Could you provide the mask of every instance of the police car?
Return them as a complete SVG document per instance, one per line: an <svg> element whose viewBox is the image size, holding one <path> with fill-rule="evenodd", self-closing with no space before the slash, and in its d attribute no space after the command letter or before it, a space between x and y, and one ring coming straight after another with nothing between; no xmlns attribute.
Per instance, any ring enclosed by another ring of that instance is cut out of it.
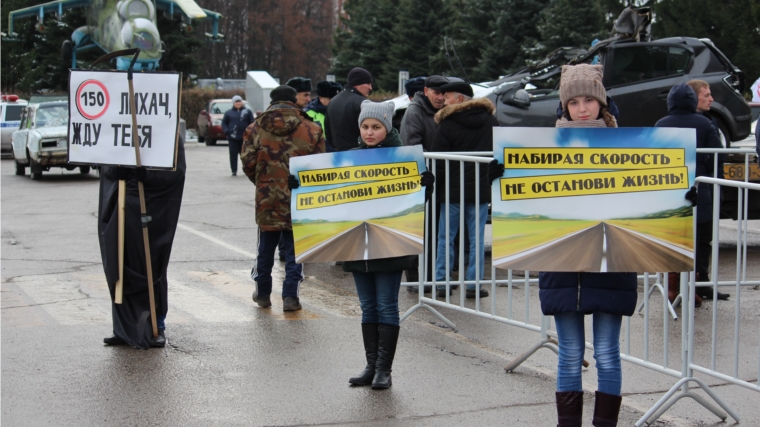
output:
<svg viewBox="0 0 760 427"><path fill-rule="evenodd" d="M8 158L12 157L12 146L11 144L13 131L19 130L21 114L25 105L27 105L27 101L19 99L18 95L2 95L0 98L0 151L2 158Z"/></svg>

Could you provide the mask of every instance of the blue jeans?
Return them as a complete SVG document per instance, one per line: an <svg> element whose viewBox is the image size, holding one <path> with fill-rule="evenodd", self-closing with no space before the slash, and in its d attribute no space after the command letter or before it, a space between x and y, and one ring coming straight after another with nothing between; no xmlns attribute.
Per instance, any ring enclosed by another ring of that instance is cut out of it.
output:
<svg viewBox="0 0 760 427"><path fill-rule="evenodd" d="M477 279L482 280L484 276L484 232L488 211L488 204L484 203L477 206L473 203L464 203L464 221L467 228L469 240L469 260L464 280L476 280L476 254L479 254L478 270ZM446 280L446 250L448 246L449 268L453 268L454 258L454 237L459 230L460 216L460 204L451 203L449 207L449 241L447 246L446 237L446 215L445 204L440 214L438 234L436 266L436 281ZM476 236L479 236L479 246L476 253L475 245ZM476 235L476 215L479 216L479 228ZM467 289L475 290L475 285L467 285Z"/></svg>
<svg viewBox="0 0 760 427"><path fill-rule="evenodd" d="M293 233L292 230L272 231L261 231L259 228L258 243L258 249L256 261L251 272L251 277L256 283L256 288L259 295L269 295L272 291L272 278L271 274L274 263L274 258L279 242L282 245L286 260L286 276L283 282L283 289L282 294L283 298L288 296L299 297L300 285L304 278L303 273L303 266L295 262Z"/></svg>
<svg viewBox="0 0 760 427"><path fill-rule="evenodd" d="M602 313L594 313L593 320L594 356L598 373L598 391L616 396L620 395L622 380L622 374L619 339L620 335L622 316ZM554 315L559 345L559 354L557 388L559 392L582 391L581 368L585 350L585 339L584 316L583 312L567 312Z"/></svg>
<svg viewBox="0 0 760 427"><path fill-rule="evenodd" d="M353 274L362 312L362 324L378 323L393 326L399 326L400 322L399 313L398 297L401 281L402 271L388 273L380 272L369 273L359 272L353 272Z"/></svg>

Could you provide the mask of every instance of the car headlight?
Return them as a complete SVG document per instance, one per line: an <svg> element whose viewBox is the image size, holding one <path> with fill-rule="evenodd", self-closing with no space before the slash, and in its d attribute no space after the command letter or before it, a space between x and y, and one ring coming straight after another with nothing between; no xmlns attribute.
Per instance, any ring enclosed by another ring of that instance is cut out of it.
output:
<svg viewBox="0 0 760 427"><path fill-rule="evenodd" d="M222 120L220 120L216 119L218 120L213 120L213 122L212 122L214 126L221 126L222 122Z"/></svg>

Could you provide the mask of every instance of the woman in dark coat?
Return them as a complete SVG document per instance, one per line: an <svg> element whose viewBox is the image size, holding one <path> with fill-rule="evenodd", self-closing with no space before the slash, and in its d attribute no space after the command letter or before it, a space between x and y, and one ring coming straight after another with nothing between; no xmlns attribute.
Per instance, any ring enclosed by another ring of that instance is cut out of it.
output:
<svg viewBox="0 0 760 427"><path fill-rule="evenodd" d="M543 314L555 316L559 347L558 374L556 400L559 427L581 427L582 420L583 398L581 370L585 349L585 315L593 314L594 356L598 373L598 385L593 422L594 426L616 426L622 399L620 395L622 376L619 342L622 317L629 316L634 312L637 298L637 273L585 273L541 272L539 278L539 295ZM581 64L573 66L563 66L560 87L560 98L564 112L555 127L618 127L614 116L607 111L607 97L602 82L602 66Z"/></svg>
<svg viewBox="0 0 760 427"><path fill-rule="evenodd" d="M388 389L391 385L391 370L399 334L400 325L398 298L403 270L410 268L413 257L404 256L391 258L351 261L343 261L342 270L353 273L362 312L362 332L367 363L364 371L357 376L349 379L350 384L358 386L371 385L373 389ZM361 106L361 113L359 117L360 134L359 149L371 149L385 147L399 147L403 145L398 132L391 124L394 108L393 103L364 101ZM426 199L432 194L434 178L432 173L426 171L421 174L421 184L426 187Z"/></svg>

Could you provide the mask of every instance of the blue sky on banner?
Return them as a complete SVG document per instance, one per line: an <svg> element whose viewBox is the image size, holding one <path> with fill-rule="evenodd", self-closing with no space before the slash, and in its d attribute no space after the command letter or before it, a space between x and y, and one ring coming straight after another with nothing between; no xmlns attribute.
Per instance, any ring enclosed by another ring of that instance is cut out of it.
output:
<svg viewBox="0 0 760 427"><path fill-rule="evenodd" d="M494 157L500 162L504 162L504 148L512 147L613 148L684 148L686 152L685 163L689 171L689 181L692 186L695 178L696 146L696 131L692 129L660 128L627 128L605 129L573 128L517 128L502 127L494 129ZM517 213L525 215L543 215L558 219L585 219L596 220L638 216L662 210L679 208L688 204L684 197L686 190L674 190L587 196L580 196L510 201L506 202L500 201L499 186L492 185L492 200L497 201L492 208L494 212L502 214ZM581 170L577 169L569 170L506 169L504 177L536 176L560 174L595 172L601 169Z"/></svg>

